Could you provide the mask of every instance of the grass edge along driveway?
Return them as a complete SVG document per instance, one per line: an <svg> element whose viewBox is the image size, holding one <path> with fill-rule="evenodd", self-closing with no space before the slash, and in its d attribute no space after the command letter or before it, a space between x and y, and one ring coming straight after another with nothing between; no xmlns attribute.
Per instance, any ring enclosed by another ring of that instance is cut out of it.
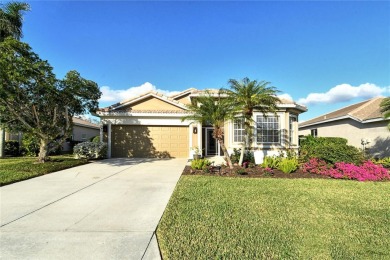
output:
<svg viewBox="0 0 390 260"><path fill-rule="evenodd" d="M364 182L340 180L282 179L223 178L203 176L182 176L177 185L157 230L157 235L163 259L353 259L389 259L390 226L390 182Z"/></svg>
<svg viewBox="0 0 390 260"><path fill-rule="evenodd" d="M36 163L37 158L33 157L16 157L6 158L0 159L0 186L2 186L24 180L32 178L50 173L81 165L88 163L88 161L84 159L76 159L72 156L66 155L60 156L50 156L51 160L47 162L43 163Z"/></svg>

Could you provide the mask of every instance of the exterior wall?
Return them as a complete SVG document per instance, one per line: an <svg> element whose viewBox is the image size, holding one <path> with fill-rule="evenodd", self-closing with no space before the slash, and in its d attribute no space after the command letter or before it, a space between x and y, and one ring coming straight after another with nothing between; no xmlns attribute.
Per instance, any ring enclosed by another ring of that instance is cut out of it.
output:
<svg viewBox="0 0 390 260"><path fill-rule="evenodd" d="M99 135L100 131L99 128L91 128L75 125L74 126L72 131L73 139L73 140L78 141L87 141L91 138ZM85 135L85 139L83 139L83 135Z"/></svg>
<svg viewBox="0 0 390 260"><path fill-rule="evenodd" d="M298 152L298 114L292 113L288 111L280 111L276 113L279 118L280 132L280 144L261 144L257 143L256 136L256 129L254 129L254 136L252 144L252 148L254 151L257 158L256 163L262 163L264 156L269 156L278 155L282 149L291 148ZM238 142L234 142L234 136L233 123L230 121L226 123L225 130L225 143L227 147L229 153L232 153L234 148L238 149L242 147L242 143ZM289 125L290 115L295 116L297 120L293 124L293 135L292 142L290 145L289 136L290 136L289 129ZM255 112L253 119L254 121L258 115L262 115L261 113ZM271 116L272 114L268 114Z"/></svg>
<svg viewBox="0 0 390 260"><path fill-rule="evenodd" d="M77 141L89 141L90 138L97 136L100 134L100 129L98 128L93 128L76 125L74 125L72 131L72 140ZM62 146L62 151L67 152L71 151L72 148L70 142L64 142ZM83 135L85 135L85 137L83 140Z"/></svg>
<svg viewBox="0 0 390 260"><path fill-rule="evenodd" d="M340 137L348 139L348 145L352 145L358 148L362 148L361 141L363 139L370 139L370 144L366 146L371 154L378 157L390 156L390 133L387 127L388 121L381 121L364 124L351 119L344 119L342 120L304 127L300 127L299 131L299 135L308 135L311 133L311 129L317 129L317 133L319 137Z"/></svg>
<svg viewBox="0 0 390 260"><path fill-rule="evenodd" d="M122 109L121 110L129 111L134 110L154 110L158 111L165 110L176 110L178 111L183 110L182 108L175 106L167 102L161 100L154 97L149 97Z"/></svg>
<svg viewBox="0 0 390 260"><path fill-rule="evenodd" d="M190 131L190 139L191 137L190 146L190 156L191 158L194 153L194 150L196 147L200 149L202 149L200 139L201 141L202 135L202 128L200 125L196 124L191 124ZM197 132L195 135L194 130L195 126L197 128Z"/></svg>

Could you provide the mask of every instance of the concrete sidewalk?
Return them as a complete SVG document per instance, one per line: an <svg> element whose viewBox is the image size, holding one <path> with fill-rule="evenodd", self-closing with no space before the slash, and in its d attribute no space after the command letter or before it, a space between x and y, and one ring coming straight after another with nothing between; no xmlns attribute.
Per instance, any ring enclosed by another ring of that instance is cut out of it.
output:
<svg viewBox="0 0 390 260"><path fill-rule="evenodd" d="M184 167L187 159L156 160L152 159L110 159L65 170L0 188L1 210L1 237L0 258L9 259L122 259L160 259L157 242L154 232Z"/></svg>

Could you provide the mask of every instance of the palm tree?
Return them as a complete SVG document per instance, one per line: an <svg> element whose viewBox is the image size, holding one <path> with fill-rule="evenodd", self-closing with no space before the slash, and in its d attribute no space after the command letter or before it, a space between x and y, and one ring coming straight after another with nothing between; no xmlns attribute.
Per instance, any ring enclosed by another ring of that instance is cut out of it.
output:
<svg viewBox="0 0 390 260"><path fill-rule="evenodd" d="M27 3L15 2L10 2L5 4L1 4L0 9L0 42L3 42L6 37L12 37L18 40L23 36L22 32L23 12L31 9ZM4 157L5 136L5 132L3 128L2 128L0 123L0 158Z"/></svg>
<svg viewBox="0 0 390 260"><path fill-rule="evenodd" d="M381 109L382 114L383 112L384 118L390 118L390 97L388 97L383 99L380 105ZM390 122L388 125L389 131L390 129Z"/></svg>
<svg viewBox="0 0 390 260"><path fill-rule="evenodd" d="M254 110L259 111L265 116L270 112L275 112L277 109L277 103L281 101L276 95L278 91L274 86L269 86L271 82L261 81L259 82L255 80L251 81L248 77L246 77L239 81L231 78L228 82L230 89L224 89L224 91L227 95L230 104L233 105L240 114L236 116L243 121L245 132L245 140L242 144L241 154L239 164L242 164L246 148L250 149L251 147L253 135L252 119Z"/></svg>
<svg viewBox="0 0 390 260"><path fill-rule="evenodd" d="M198 97L196 102L187 106L189 110L190 114L181 118L182 122L183 121L187 120L203 124L211 124L213 128L213 136L219 143L224 154L224 157L231 170L233 167L223 139L224 135L224 122L232 118L233 110L232 112L233 107L228 103L226 98L222 96L220 91L215 95L208 91L206 91L205 95Z"/></svg>
<svg viewBox="0 0 390 260"><path fill-rule="evenodd" d="M10 2L2 5L0 9L0 42L4 41L5 38L10 36L18 40L23 36L22 30L23 16L23 11L28 11L31 9L27 3L17 2Z"/></svg>

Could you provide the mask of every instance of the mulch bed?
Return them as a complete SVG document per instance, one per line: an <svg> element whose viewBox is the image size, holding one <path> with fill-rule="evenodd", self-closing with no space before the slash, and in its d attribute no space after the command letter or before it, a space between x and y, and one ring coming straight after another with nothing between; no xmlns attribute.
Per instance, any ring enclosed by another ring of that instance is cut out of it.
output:
<svg viewBox="0 0 390 260"><path fill-rule="evenodd" d="M295 172L291 173L284 173L279 170L273 170L272 174L265 172L263 167L257 166L253 168L246 168L235 166L232 170L227 167L222 166L220 170L216 169L212 169L211 171L207 172L200 170L193 170L190 166L186 165L182 173L184 175L197 175L210 176L231 177L254 178L284 178L293 179L300 178L323 179L332 179L331 177L320 175L303 172L303 171L299 169ZM236 173L242 168L245 172L241 174Z"/></svg>

